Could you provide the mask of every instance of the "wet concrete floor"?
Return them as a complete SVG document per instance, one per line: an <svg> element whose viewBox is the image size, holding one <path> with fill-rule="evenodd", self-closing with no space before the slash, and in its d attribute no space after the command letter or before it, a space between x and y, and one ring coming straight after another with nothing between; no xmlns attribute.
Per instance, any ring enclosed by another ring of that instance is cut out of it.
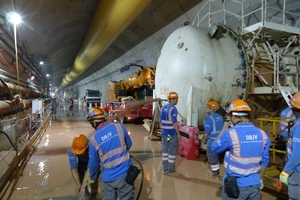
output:
<svg viewBox="0 0 300 200"><path fill-rule="evenodd" d="M75 135L84 134L88 137L94 135L94 130L89 123L85 121L87 109L75 105L75 116L66 116L67 104L63 108L59 108L57 120L51 122L44 136L23 172L23 176L19 180L10 199L13 200L28 199L49 200L77 200L81 199L74 193L75 185L70 171L67 154L67 148L70 146ZM131 155L142 163L144 172L144 179L141 181L141 174L135 182L136 192L136 197L143 180L143 186L139 200L183 200L187 199L194 200L198 199L209 200L217 200L221 199L221 180L211 178L207 176L209 172L205 154L200 154L199 160L193 161L180 156L176 160L176 169L181 175L178 177L172 177L163 175L161 161L161 144L159 139L155 137L151 140L148 139L148 133L142 125L125 124L130 134L133 144L130 150ZM288 199L285 197L277 197L269 191L262 190L262 200L279 200ZM99 184L99 195L96 199L102 199L101 184ZM224 174L224 170L221 166L221 174ZM136 161L133 162L137 165Z"/></svg>

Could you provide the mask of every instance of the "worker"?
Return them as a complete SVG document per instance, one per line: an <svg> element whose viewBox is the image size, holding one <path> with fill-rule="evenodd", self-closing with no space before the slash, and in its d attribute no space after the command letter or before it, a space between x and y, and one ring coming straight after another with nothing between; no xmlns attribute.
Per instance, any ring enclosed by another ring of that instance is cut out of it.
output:
<svg viewBox="0 0 300 200"><path fill-rule="evenodd" d="M295 122L294 120L294 124L291 128L291 131L288 139L287 146L287 161L280 175L280 181L285 184L287 185L289 198L291 200L299 199L300 193L300 153L299 155L300 149L300 97L300 93L296 93L290 100L291 106L292 106L292 110L296 118Z"/></svg>
<svg viewBox="0 0 300 200"><path fill-rule="evenodd" d="M88 195L92 197L96 197L98 193L98 181L95 181L91 186L91 191L90 195L89 192L87 188L85 188L86 184L85 185L83 181L86 174L88 168L89 154L89 140L85 135L81 134L80 134L73 139L72 145L68 150L68 157L72 175L74 180L76 184L75 192L77 195L81 195L82 187L84 187L86 195ZM98 180L99 172L98 172L96 176L95 180Z"/></svg>
<svg viewBox="0 0 300 200"><path fill-rule="evenodd" d="M178 94L175 92L170 92L168 95L168 99L169 103L163 106L161 110L160 117L160 121L162 130L161 134L162 146L162 158L163 174L166 175L178 175L178 174L175 170L175 163L177 155L178 149L178 144L180 136L178 124L177 117L178 112L176 107L175 106L178 102Z"/></svg>
<svg viewBox="0 0 300 200"><path fill-rule="evenodd" d="M234 101L230 105L228 114L232 123L232 128L229 122L225 122L223 127L216 140L212 143L211 148L212 152L219 154L225 152L224 161L224 165L226 172L223 178L222 187L222 200L237 199L245 199L260 200L260 191L263 187L262 177L269 162L269 157L270 139L264 131L256 127L253 123L249 121L249 115L251 110L249 106L245 101L239 99Z"/></svg>
<svg viewBox="0 0 300 200"><path fill-rule="evenodd" d="M106 116L107 118L108 114L103 108L104 107L95 107L93 108L92 108L90 112L89 112L87 117L87 121L89 121L93 128L96 130L98 125L105 120L106 122Z"/></svg>
<svg viewBox="0 0 300 200"><path fill-rule="evenodd" d="M121 123L108 123L106 118L99 109L94 109L89 114L87 120L93 122L96 128L96 132L89 144L89 152L90 157L88 166L90 174L89 178L87 182L92 183L96 181L98 171L101 165L102 171L101 176L103 193L104 195L103 200L117 200L118 197L121 200L133 200L135 190L134 181L138 174L136 170L137 168L133 166L129 154L129 150L132 146L132 142L127 130ZM135 173L128 173L133 169Z"/></svg>
<svg viewBox="0 0 300 200"><path fill-rule="evenodd" d="M73 96L70 96L68 101L69 107L67 116L71 115L70 114L71 112L73 117L74 115L74 113L73 109L74 105L74 101L72 97Z"/></svg>
<svg viewBox="0 0 300 200"><path fill-rule="evenodd" d="M288 107L281 111L280 116L281 119L284 120L291 119L295 118L295 116L293 112L291 107L288 106ZM287 141L288 137L288 123L286 122L281 122L280 125L280 131L281 129L280 135L280 139L284 141Z"/></svg>
<svg viewBox="0 0 300 200"><path fill-rule="evenodd" d="M219 108L219 104L215 101L209 101L207 104L207 114L208 114L204 122L204 136L201 142L206 144L206 153L211 172L209 175L212 177L218 177L219 175L219 156L211 151L211 145L212 143L216 138L219 134L223 127L224 123L223 117L218 113Z"/></svg>
<svg viewBox="0 0 300 200"><path fill-rule="evenodd" d="M52 100L51 105L51 110L52 120L57 120L56 114L57 116L58 101L57 103L55 96Z"/></svg>

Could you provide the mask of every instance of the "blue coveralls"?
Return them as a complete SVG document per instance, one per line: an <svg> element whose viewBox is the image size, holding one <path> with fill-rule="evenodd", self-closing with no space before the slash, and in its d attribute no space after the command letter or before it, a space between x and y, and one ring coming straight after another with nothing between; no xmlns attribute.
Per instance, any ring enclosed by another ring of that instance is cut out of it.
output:
<svg viewBox="0 0 300 200"><path fill-rule="evenodd" d="M222 130L224 123L223 117L219 114L215 112L212 113L207 115L207 116L204 122L204 133L207 134L207 139L206 143L207 151L206 150L208 161L209 163L212 171L216 171L219 170L219 156L211 151L211 146L212 142L216 139L220 131Z"/></svg>
<svg viewBox="0 0 300 200"><path fill-rule="evenodd" d="M162 107L160 117L160 121L162 129L162 162L164 174L166 174L171 173L175 171L175 161L177 156L178 148L178 136L173 124L178 123L177 120L177 116L178 112L176 107L172 104L167 104Z"/></svg>
<svg viewBox="0 0 300 200"><path fill-rule="evenodd" d="M295 117L294 113L293 113L291 108L289 107L287 107L287 108L282 111L281 110L280 117L282 119L289 119ZM281 132L280 134L283 140L287 140L288 138L288 123L284 122L282 122L280 124L280 128Z"/></svg>
<svg viewBox="0 0 300 200"><path fill-rule="evenodd" d="M269 162L269 156L270 140L266 133L260 129L256 127L250 122L247 123L238 123L233 127L223 132L219 139L214 141L211 146L211 149L214 153L219 154L226 151L224 158L224 165L226 172L223 178L223 184L222 199L225 200L232 199L227 196L224 190L224 181L227 176L237 176L237 183L240 190L240 194L237 200L245 199L260 200L260 166L267 166Z"/></svg>
<svg viewBox="0 0 300 200"><path fill-rule="evenodd" d="M71 150L71 148L68 148L68 152L67 152L69 160L70 168L71 169L77 169L79 176L80 184L82 184L84 177L85 173L86 173L89 160L89 149L87 148L84 153L85 154L79 155L74 154ZM96 195L98 192L98 181L94 181L96 182L91 185L92 193L91 195ZM97 176L95 180L98 180L99 175L99 171L97 175ZM86 188L86 193L88 193L88 191Z"/></svg>
<svg viewBox="0 0 300 200"><path fill-rule="evenodd" d="M300 143L300 118L297 118L292 127L291 130L290 136L288 140L287 147L287 156L288 160L283 169L286 173L290 174L289 178L288 179L288 190L289 198L292 199L299 199L300 195Z"/></svg>
<svg viewBox="0 0 300 200"><path fill-rule="evenodd" d="M95 135L90 140L89 146L90 158L89 162L88 167L90 171L90 179L96 180L97 172L101 165L102 169L102 180L104 197L103 200L116 200L119 193L119 200L134 200L134 193L135 189L133 185L128 184L125 179L129 168L132 164L129 154L129 150L132 145L132 142L129 136L127 131L123 125L118 123L112 123L110 124L105 124L97 128Z"/></svg>

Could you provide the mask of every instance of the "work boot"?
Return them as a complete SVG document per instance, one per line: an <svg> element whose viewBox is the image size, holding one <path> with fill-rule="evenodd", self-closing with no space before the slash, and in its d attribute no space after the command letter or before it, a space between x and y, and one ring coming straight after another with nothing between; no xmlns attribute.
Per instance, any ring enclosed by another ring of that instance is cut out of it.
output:
<svg viewBox="0 0 300 200"><path fill-rule="evenodd" d="M174 172L169 172L168 175L172 177L178 177L182 175L176 171L172 171Z"/></svg>
<svg viewBox="0 0 300 200"><path fill-rule="evenodd" d="M215 177L215 178L219 176L219 170L215 170L217 171L211 171L213 172L208 175L211 177Z"/></svg>

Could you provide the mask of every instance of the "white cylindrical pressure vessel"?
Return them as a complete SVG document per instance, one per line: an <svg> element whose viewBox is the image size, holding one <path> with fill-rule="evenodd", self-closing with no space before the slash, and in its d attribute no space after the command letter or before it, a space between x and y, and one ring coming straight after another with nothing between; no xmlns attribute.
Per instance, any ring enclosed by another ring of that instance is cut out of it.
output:
<svg viewBox="0 0 300 200"><path fill-rule="evenodd" d="M159 56L157 66L155 78L155 95L159 98L166 98L168 93L172 91L178 92L179 100L176 106L179 112L178 121L184 124L194 120L186 119L193 113L198 112L198 125L202 124L206 116L206 104L211 100L217 101L222 107L238 98L243 99L247 88L248 72L248 66L246 60L246 54L239 38L233 31L225 29L219 38L211 38L208 29L190 26L185 26L176 30L169 36L164 45ZM189 109L192 97L192 111ZM192 85L192 95L188 94Z"/></svg>

